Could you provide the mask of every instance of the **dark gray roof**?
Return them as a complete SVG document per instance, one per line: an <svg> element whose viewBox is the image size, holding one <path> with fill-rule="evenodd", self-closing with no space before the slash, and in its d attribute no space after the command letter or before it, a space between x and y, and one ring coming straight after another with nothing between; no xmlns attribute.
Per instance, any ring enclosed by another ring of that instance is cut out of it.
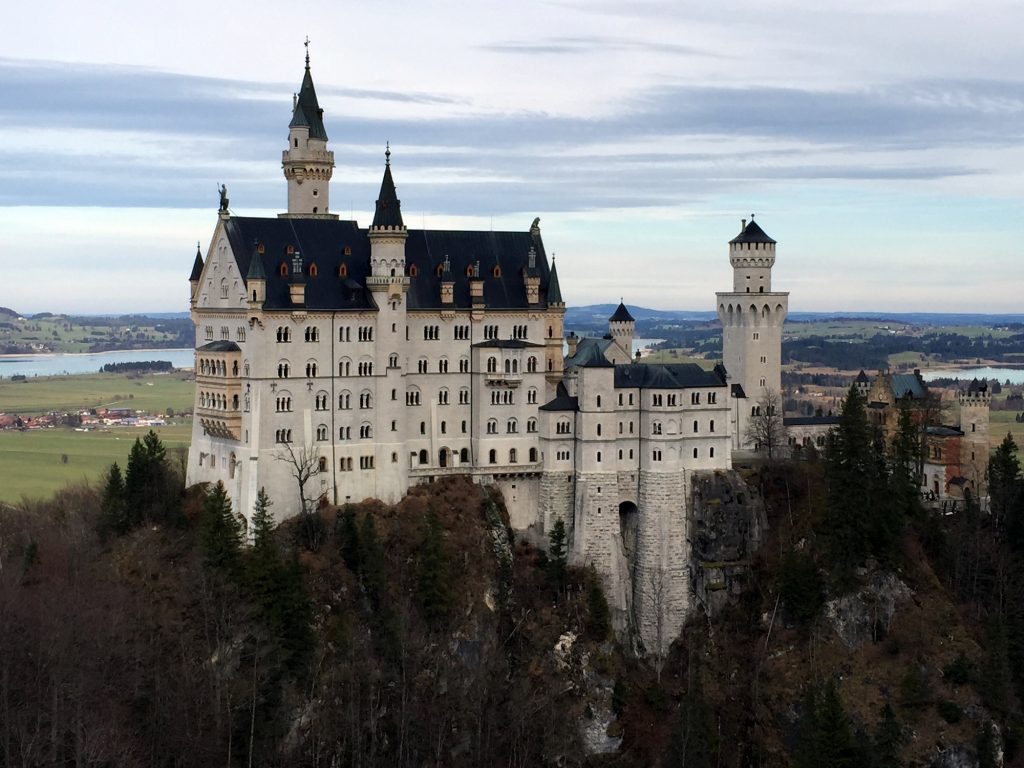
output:
<svg viewBox="0 0 1024 768"><path fill-rule="evenodd" d="M296 127L307 126L309 130L309 137L326 141L328 140L323 120L323 111L319 106L309 67L309 62L307 57L305 72L289 127Z"/></svg>
<svg viewBox="0 0 1024 768"><path fill-rule="evenodd" d="M371 226L373 228L383 227L390 228L405 228L400 209L401 202L398 198L390 167L390 148L386 152L387 160L380 190L375 208L375 214Z"/></svg>
<svg viewBox="0 0 1024 768"><path fill-rule="evenodd" d="M732 398L745 399L746 395L742 385L738 383L731 384L731 394Z"/></svg>
<svg viewBox="0 0 1024 768"><path fill-rule="evenodd" d="M693 363L671 364L662 365L654 364L630 363L615 365L615 388L678 389L705 387L722 387L726 385L724 370L717 366L715 371L707 371Z"/></svg>
<svg viewBox="0 0 1024 768"><path fill-rule="evenodd" d="M926 433L929 435L939 437L946 437L963 436L964 432L958 428L942 425L933 425L926 428Z"/></svg>
<svg viewBox="0 0 1024 768"><path fill-rule="evenodd" d="M190 278L190 282L200 281L204 264L198 244L197 245L197 249L193 266Z"/></svg>
<svg viewBox="0 0 1024 768"><path fill-rule="evenodd" d="M980 381L977 378L973 378L967 389L967 392L972 393L986 392L988 388L987 381L984 380Z"/></svg>
<svg viewBox="0 0 1024 768"><path fill-rule="evenodd" d="M610 368L615 367L613 363L603 356L599 357L596 356L576 364L579 368Z"/></svg>
<svg viewBox="0 0 1024 768"><path fill-rule="evenodd" d="M266 276L262 260L259 256L259 243L254 243L253 253L251 258L248 272L246 276L246 281L251 280L265 280Z"/></svg>
<svg viewBox="0 0 1024 768"><path fill-rule="evenodd" d="M240 347L235 342L223 340L219 340L210 342L198 348L197 351L206 352L236 352L240 351Z"/></svg>
<svg viewBox="0 0 1024 768"><path fill-rule="evenodd" d="M923 399L927 393L927 388L918 371L911 374L892 374L890 378L891 391L896 398L911 397L911 399Z"/></svg>
<svg viewBox="0 0 1024 768"><path fill-rule="evenodd" d="M609 319L609 322L636 322L625 306L621 301L613 314Z"/></svg>
<svg viewBox="0 0 1024 768"><path fill-rule="evenodd" d="M565 359L565 365L567 368L583 366L594 360L606 360L605 351L612 343L610 339L600 339L592 337L584 337L579 340L576 350L576 354Z"/></svg>
<svg viewBox="0 0 1024 768"><path fill-rule="evenodd" d="M564 303L561 295L554 258L552 259L548 289L548 304L559 304Z"/></svg>
<svg viewBox="0 0 1024 768"><path fill-rule="evenodd" d="M487 348L517 349L528 348L542 348L544 345L519 339L493 339L475 343L472 347Z"/></svg>
<svg viewBox="0 0 1024 768"><path fill-rule="evenodd" d="M542 239L528 232L439 231L409 230L405 250L409 278L408 309L472 308L467 269L479 263L486 307L497 309L546 308L550 273ZM241 275L249 275L255 242L265 247L259 256L267 279L265 309L290 309L289 276L281 276L282 263L291 272L292 254L287 253L290 246L301 253L305 275L305 309L310 310L353 310L374 309L376 305L365 285L369 270L370 243L367 230L359 228L355 221L324 219L231 217L225 221L225 230ZM528 303L523 271L527 268L530 247L535 247L537 272L540 279L540 302L532 306ZM454 304L441 306L439 269L447 257L451 271L442 278L454 283ZM346 280L339 275L342 264L347 272ZM317 276L310 275L315 264Z"/></svg>
<svg viewBox="0 0 1024 768"><path fill-rule="evenodd" d="M741 233L730 241L730 244L757 243L766 243L773 244L777 242L767 235L759 225L752 219L745 227Z"/></svg>
<svg viewBox="0 0 1024 768"><path fill-rule="evenodd" d="M570 397L564 383L559 382L556 389L556 395L554 399L544 405L540 406L539 410L546 411L578 411L578 397Z"/></svg>
<svg viewBox="0 0 1024 768"><path fill-rule="evenodd" d="M823 415L819 416L787 417L783 419L784 426L802 426L825 425L832 426L840 423L841 417L836 415Z"/></svg>
<svg viewBox="0 0 1024 768"><path fill-rule="evenodd" d="M867 383L870 381L869 378L863 369L861 369L857 376L855 380L858 383Z"/></svg>

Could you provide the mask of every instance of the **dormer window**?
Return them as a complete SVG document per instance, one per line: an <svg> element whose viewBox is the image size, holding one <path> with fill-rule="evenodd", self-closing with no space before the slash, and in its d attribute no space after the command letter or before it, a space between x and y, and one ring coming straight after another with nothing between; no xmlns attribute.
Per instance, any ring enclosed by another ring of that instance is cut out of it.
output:
<svg viewBox="0 0 1024 768"><path fill-rule="evenodd" d="M264 254L265 252L265 245L261 243L260 243L257 248L257 252L260 254Z"/></svg>
<svg viewBox="0 0 1024 768"><path fill-rule="evenodd" d="M309 266L309 277L316 277L318 274L318 266L314 263Z"/></svg>
<svg viewBox="0 0 1024 768"><path fill-rule="evenodd" d="M342 263L339 268L338 273L340 278L346 278L348 275L348 270L347 263Z"/></svg>
<svg viewBox="0 0 1024 768"><path fill-rule="evenodd" d="M352 251L351 246L345 246L343 250L343 255L348 256L352 255Z"/></svg>
<svg viewBox="0 0 1024 768"><path fill-rule="evenodd" d="M288 267L286 262L282 262L279 267L279 272L280 276L285 277L288 275Z"/></svg>
<svg viewBox="0 0 1024 768"><path fill-rule="evenodd" d="M409 277L416 277L418 274L418 267L414 264L409 265Z"/></svg>
<svg viewBox="0 0 1024 768"><path fill-rule="evenodd" d="M288 245L286 248L286 252L288 255L292 255L295 251L295 249L293 245Z"/></svg>
<svg viewBox="0 0 1024 768"><path fill-rule="evenodd" d="M495 265L492 271L493 277L498 278L502 277L502 272L499 265Z"/></svg>

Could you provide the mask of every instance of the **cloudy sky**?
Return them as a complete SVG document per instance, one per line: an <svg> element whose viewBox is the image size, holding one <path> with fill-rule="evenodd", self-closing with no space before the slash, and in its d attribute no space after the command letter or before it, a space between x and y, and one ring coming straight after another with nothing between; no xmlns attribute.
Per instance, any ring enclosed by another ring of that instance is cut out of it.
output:
<svg viewBox="0 0 1024 768"><path fill-rule="evenodd" d="M368 224L382 171L384 142L391 141L395 177L409 226L524 229L539 215L546 247L557 255L564 295L571 305L617 301L665 309L712 309L714 291L730 287L726 244L750 212L779 243L775 288L790 291L793 310L1020 312L1024 185L1024 4L1016 0L860 0L580 1L347 3L180 0L174 3L55 0L5 7L0 55L0 247L7 276L0 284L0 304L25 312L181 311L187 309L187 279L197 240L206 247L216 219L217 183L226 183L235 214L274 215L286 205L280 161L308 34L313 73L337 165L331 189L334 212Z"/></svg>

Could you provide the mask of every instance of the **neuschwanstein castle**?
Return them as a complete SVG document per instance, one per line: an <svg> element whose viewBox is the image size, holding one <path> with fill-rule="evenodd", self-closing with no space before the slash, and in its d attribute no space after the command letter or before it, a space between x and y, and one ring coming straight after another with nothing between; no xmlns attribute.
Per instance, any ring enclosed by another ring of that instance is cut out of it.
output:
<svg viewBox="0 0 1024 768"><path fill-rule="evenodd" d="M197 251L191 278L191 309L197 332L195 417L188 471L188 483L224 481L240 514L250 516L260 486L267 487L279 519L300 511L291 455L304 453L317 463L306 492L336 505L372 497L395 503L411 485L458 473L501 488L515 529L543 537L558 517L568 524L573 560L594 565L603 576L612 608L634 615L647 644L654 642L649 574L659 574L658 615L671 617L666 639L674 637L690 605L687 506L695 476L731 468L733 450L743 449L747 421L767 390L780 390L781 333L789 296L771 288L776 243L752 220L729 244L733 289L717 294L718 313L724 327L724 363L709 371L694 364L648 365L633 360L634 319L620 303L603 338L564 337L565 304L553 259L549 261L538 220L518 232L419 230L405 226L388 150L372 223L365 229L330 212L330 187L334 161L307 58L305 73L294 107L282 163L288 191L288 211L274 219L233 216L223 188L219 216L205 258ZM633 513L636 522L631 563L625 566L620 519Z"/></svg>

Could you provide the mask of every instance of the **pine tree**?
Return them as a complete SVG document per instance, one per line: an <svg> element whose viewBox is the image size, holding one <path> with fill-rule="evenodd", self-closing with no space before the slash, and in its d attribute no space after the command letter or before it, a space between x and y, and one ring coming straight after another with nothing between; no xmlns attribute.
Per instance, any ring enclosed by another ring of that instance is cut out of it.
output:
<svg viewBox="0 0 1024 768"><path fill-rule="evenodd" d="M587 607L587 632L591 638L599 642L606 640L611 630L611 622L609 606L603 592L600 581L595 569L591 566L588 576Z"/></svg>
<svg viewBox="0 0 1024 768"><path fill-rule="evenodd" d="M902 768L900 753L902 741L902 731L891 705L886 703L880 720L876 729L873 741L874 745L873 764L874 768Z"/></svg>
<svg viewBox="0 0 1024 768"><path fill-rule="evenodd" d="M441 526L436 514L432 511L428 513L423 540L419 551L417 575L417 596L425 619L431 626L437 626L449 615L452 601L449 579L449 563L443 547Z"/></svg>
<svg viewBox="0 0 1024 768"><path fill-rule="evenodd" d="M549 535L547 570L548 581L559 594L566 587L567 575L566 531L564 521L560 518L555 521Z"/></svg>
<svg viewBox="0 0 1024 768"><path fill-rule="evenodd" d="M1008 526L1012 540L1016 543L1024 541L1024 520L1017 514L1021 499L1021 489L1020 466L1017 456L1017 446L1009 432L990 458L988 466L988 481L992 516L998 530L1002 530L1004 526Z"/></svg>
<svg viewBox="0 0 1024 768"><path fill-rule="evenodd" d="M918 482L918 468L921 455L920 428L915 421L908 399L899 402L897 429L890 448L891 484L896 510L902 519L912 519L917 517L921 509Z"/></svg>
<svg viewBox="0 0 1024 768"><path fill-rule="evenodd" d="M274 528L273 516L269 509L272 503L263 486L258 493L251 521L253 537L253 546L247 554L249 586L258 600L264 605L271 599L280 579L281 566L279 549L273 534Z"/></svg>
<svg viewBox="0 0 1024 768"><path fill-rule="evenodd" d="M129 522L127 517L125 499L125 485L120 468L115 461L110 467L106 476L100 504L100 522L99 526L101 534L120 536L125 534L129 529Z"/></svg>
<svg viewBox="0 0 1024 768"><path fill-rule="evenodd" d="M125 513L129 529L133 528L140 524L144 518L147 501L148 470L146 453L140 438L136 439L130 451L125 473Z"/></svg>
<svg viewBox="0 0 1024 768"><path fill-rule="evenodd" d="M234 573L239 563L241 552L241 527L233 512L231 501L222 482L218 481L208 494L200 514L200 539L206 563L212 567Z"/></svg>
<svg viewBox="0 0 1024 768"><path fill-rule="evenodd" d="M835 683L831 681L825 686L817 709L816 718L818 735L817 744L821 768L860 768L863 764L856 749L849 719L844 709Z"/></svg>
<svg viewBox="0 0 1024 768"><path fill-rule="evenodd" d="M355 509L350 505L346 505L340 513L340 532L341 542L340 546L342 557L349 569L354 573L358 573L360 569L360 542L359 531L356 521Z"/></svg>

